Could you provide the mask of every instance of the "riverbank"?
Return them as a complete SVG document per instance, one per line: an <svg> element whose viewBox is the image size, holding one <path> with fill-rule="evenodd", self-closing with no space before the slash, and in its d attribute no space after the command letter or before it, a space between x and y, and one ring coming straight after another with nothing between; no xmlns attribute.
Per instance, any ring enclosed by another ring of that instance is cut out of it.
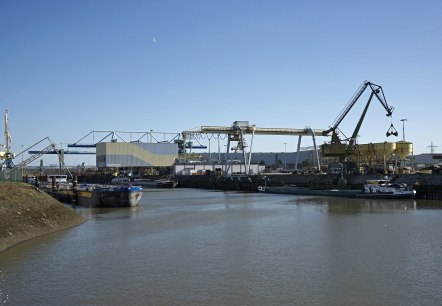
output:
<svg viewBox="0 0 442 306"><path fill-rule="evenodd" d="M50 196L44 192L28 184L22 183L14 183L6 182L0 184L0 252L19 243L32 238L78 225L86 221L86 219Z"/></svg>

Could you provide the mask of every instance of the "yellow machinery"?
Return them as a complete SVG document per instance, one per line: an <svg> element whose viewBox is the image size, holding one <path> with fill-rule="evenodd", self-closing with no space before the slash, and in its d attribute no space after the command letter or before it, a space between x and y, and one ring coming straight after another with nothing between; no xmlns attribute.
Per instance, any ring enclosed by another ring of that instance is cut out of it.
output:
<svg viewBox="0 0 442 306"><path fill-rule="evenodd" d="M410 142L400 141L398 142L386 142L378 143L360 144L356 146L355 154L360 162L363 162L368 165L373 165L373 164L382 162L384 167L384 171L385 175L388 172L387 167L387 162L393 158L393 160L399 160L404 164L406 157L413 153L413 144Z"/></svg>
<svg viewBox="0 0 442 306"><path fill-rule="evenodd" d="M355 154L357 150L356 139L369 106L373 97L375 96L383 106L387 112L386 116L391 117L394 108L388 105L387 103L381 86L375 84L368 81L364 81L329 129L324 131L324 135L332 132L330 144L324 144L321 149L323 157L338 157L342 163L349 156ZM367 88L371 89L371 94L355 129L350 137L343 139L339 138L339 125L355 104ZM387 133L387 136L393 135L398 136L397 132L392 123ZM362 152L368 151L368 147L362 148Z"/></svg>
<svg viewBox="0 0 442 306"><path fill-rule="evenodd" d="M396 148L395 153L401 161L405 160L405 157L409 155L413 152L413 144L410 142L402 141L398 141L400 142L396 142Z"/></svg>
<svg viewBox="0 0 442 306"><path fill-rule="evenodd" d="M405 167L405 157L413 153L413 145L411 142L401 141L400 141L396 143L396 149L395 153L396 155L402 163L403 167L404 169Z"/></svg>
<svg viewBox="0 0 442 306"><path fill-rule="evenodd" d="M384 167L384 173L387 173L387 161L395 151L396 149L396 143L392 142L384 142L382 143L374 143L373 145L374 153L382 158Z"/></svg>

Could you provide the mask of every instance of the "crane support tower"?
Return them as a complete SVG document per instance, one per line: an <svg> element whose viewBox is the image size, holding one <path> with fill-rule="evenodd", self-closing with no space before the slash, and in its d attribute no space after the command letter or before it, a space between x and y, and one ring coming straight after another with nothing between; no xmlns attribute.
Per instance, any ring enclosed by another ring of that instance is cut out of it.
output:
<svg viewBox="0 0 442 306"><path fill-rule="evenodd" d="M15 158L15 154L11 151L11 137L9 127L9 123L8 112L6 109L5 114L5 129L4 133L5 137L5 146L4 146L6 151L1 151L0 154L0 159L4 160L4 163L1 165L6 167L7 168L13 168L14 166L13 159Z"/></svg>
<svg viewBox="0 0 442 306"><path fill-rule="evenodd" d="M344 161L347 157L355 152L356 148L356 139L372 99L376 97L387 112L386 116L391 118L394 108L387 103L382 87L369 81L364 81L338 116L333 123L331 127L323 132L323 136L332 133L330 144L323 144L321 149L323 157L339 157L341 161ZM357 124L351 136L342 140L339 136L339 126L340 124L350 111L367 88L371 90L369 98L365 106ZM398 133L392 123L386 134L387 137L393 135L398 137Z"/></svg>

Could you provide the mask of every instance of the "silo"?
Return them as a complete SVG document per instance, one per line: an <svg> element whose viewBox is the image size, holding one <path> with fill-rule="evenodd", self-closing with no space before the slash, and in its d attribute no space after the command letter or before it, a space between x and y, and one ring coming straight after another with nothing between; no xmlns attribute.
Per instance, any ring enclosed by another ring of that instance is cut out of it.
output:
<svg viewBox="0 0 442 306"><path fill-rule="evenodd" d="M404 160L406 156L410 155L413 151L413 144L410 142L402 141L398 141L400 142L396 142L396 149L395 151L396 157L397 155L400 160Z"/></svg>
<svg viewBox="0 0 442 306"><path fill-rule="evenodd" d="M396 148L395 153L396 155L402 163L403 167L405 167L405 157L413 153L413 144L410 142L402 141L398 141L400 142L396 142Z"/></svg>
<svg viewBox="0 0 442 306"><path fill-rule="evenodd" d="M374 142L373 147L375 154L379 154L388 158L395 152L396 148L396 143L388 142L384 142L382 143L375 143Z"/></svg>
<svg viewBox="0 0 442 306"><path fill-rule="evenodd" d="M368 153L369 147L368 149L368 144L359 144L357 147L357 152L362 156L365 157L363 158L368 157Z"/></svg>
<svg viewBox="0 0 442 306"><path fill-rule="evenodd" d="M384 174L388 174L386 161L395 151L396 147L396 143L386 142L382 142L384 143L374 143L373 145L375 154L380 154L383 158L384 170Z"/></svg>
<svg viewBox="0 0 442 306"><path fill-rule="evenodd" d="M364 152L365 155L369 162L367 163L372 164L375 157L374 143L370 143L368 144L360 144L362 145L359 145L363 147L361 151Z"/></svg>

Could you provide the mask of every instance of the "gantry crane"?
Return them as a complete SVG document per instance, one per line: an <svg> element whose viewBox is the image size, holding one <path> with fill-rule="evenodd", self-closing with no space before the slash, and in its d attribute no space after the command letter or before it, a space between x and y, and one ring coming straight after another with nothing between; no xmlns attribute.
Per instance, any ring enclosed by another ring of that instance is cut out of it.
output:
<svg viewBox="0 0 442 306"><path fill-rule="evenodd" d="M244 164L246 170L246 174L250 174L250 165L252 152L252 148L254 135L282 135L299 136L298 145L298 151L299 153L302 136L312 136L316 158L319 170L320 170L319 154L317 150L316 141L316 136L328 136L329 133L321 129L312 129L308 127L303 129L285 128L265 128L257 127L254 125L250 125L248 121L235 121L232 126L228 127L220 126L201 126L201 128L197 130L189 130L181 132L185 144L188 140L194 139L200 134L222 134L227 135L227 141L226 154L231 149L231 142L237 142L236 146L232 147L235 152L242 152ZM248 156L246 150L246 149L245 134L252 134ZM230 166L226 162L224 171L227 175ZM297 159L296 164L299 163Z"/></svg>
<svg viewBox="0 0 442 306"><path fill-rule="evenodd" d="M324 131L323 136L331 132L332 134L330 144L326 144L322 145L322 154L326 157L339 157L341 161L344 161L347 157L355 152L356 148L356 139L372 99L375 96L379 101L386 111L386 116L391 118L394 108L394 107L388 105L386 101L382 87L369 81L364 81L355 93L348 103L335 120L330 128ZM371 90L369 98L354 130L351 136L342 140L338 134L340 124L367 88ZM386 133L387 137L393 135L398 137L398 133L391 122L390 127Z"/></svg>

